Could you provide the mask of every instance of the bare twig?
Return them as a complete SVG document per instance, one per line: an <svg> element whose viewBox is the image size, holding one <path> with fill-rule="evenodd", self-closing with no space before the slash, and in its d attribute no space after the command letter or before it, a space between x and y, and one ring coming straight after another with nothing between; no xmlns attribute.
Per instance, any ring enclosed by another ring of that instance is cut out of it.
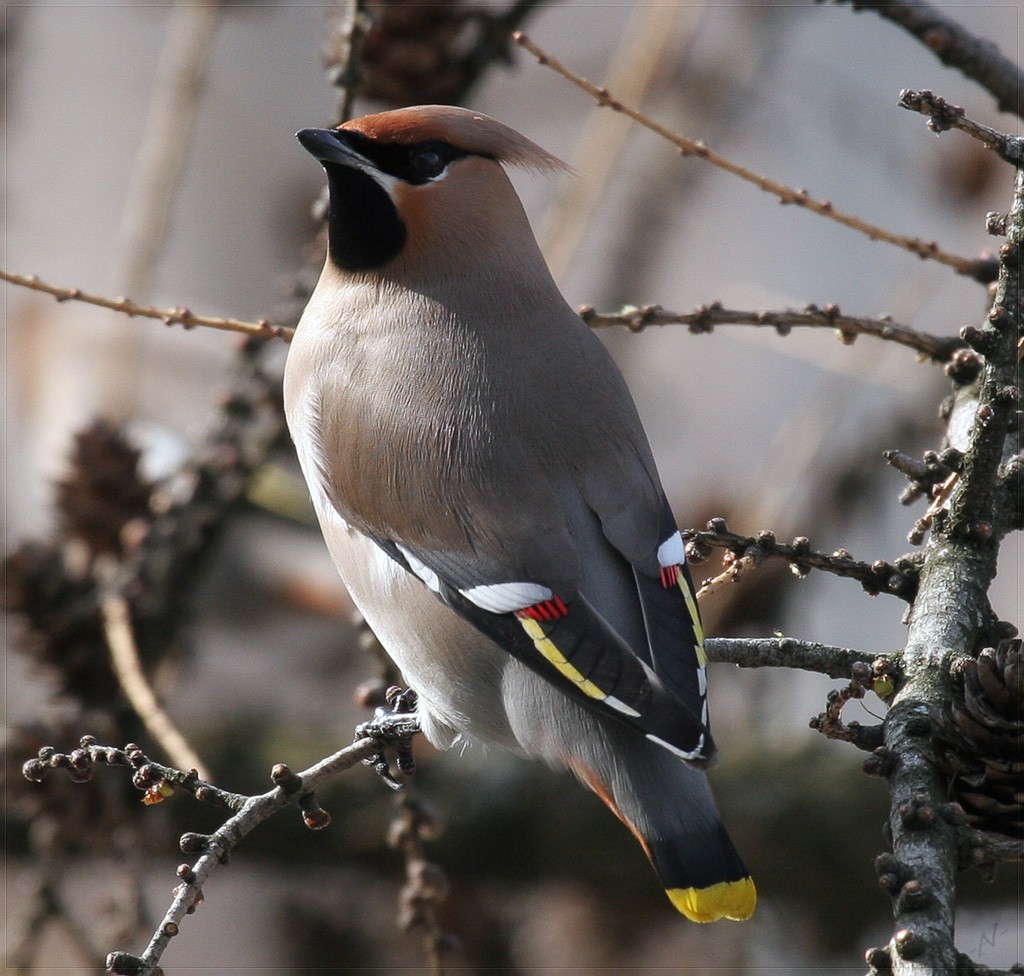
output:
<svg viewBox="0 0 1024 976"><path fill-rule="evenodd" d="M874 669L865 662L855 662L849 684L841 689L833 689L828 693L826 710L810 720L810 727L820 732L828 738L849 742L859 748L872 752L882 746L883 738L881 724L866 727L855 721L845 723L842 719L842 710L846 703L852 699L860 700L874 685ZM891 677L887 668L882 671L886 681L886 689L892 693Z"/></svg>
<svg viewBox="0 0 1024 976"><path fill-rule="evenodd" d="M841 549L831 554L812 550L806 537L797 537L791 544L779 543L771 531L760 531L756 537L742 536L729 531L724 519L716 518L709 522L707 531L692 529L683 530L682 535L687 544L700 548L712 547L728 549L738 558L750 555L757 561L767 558L781 558L786 560L797 575L803 576L815 569L858 580L867 593L874 595L884 592L912 601L917 584L918 562L916 556L904 556L891 563L884 560L877 560L871 563L856 560L847 552Z"/></svg>
<svg viewBox="0 0 1024 976"><path fill-rule="evenodd" d="M961 830L961 865L964 869L971 867L981 868L1004 862L1008 863L1024 861L1024 839L1004 837L964 827Z"/></svg>
<svg viewBox="0 0 1024 976"><path fill-rule="evenodd" d="M759 561L753 553L749 552L741 557L732 559L726 569L717 575L702 582L696 596L698 600L702 600L729 585L736 582L749 570L757 566Z"/></svg>
<svg viewBox="0 0 1024 976"><path fill-rule="evenodd" d="M209 779L207 768L186 738L178 729L160 704L143 670L134 635L130 606L124 597L111 590L104 595L101 601L105 635L110 649L112 665L122 691L149 732L165 751L173 764L184 769L195 769L201 779Z"/></svg>
<svg viewBox="0 0 1024 976"><path fill-rule="evenodd" d="M937 514L944 509L952 492L959 478L959 472L954 471L946 477L935 493L932 501L924 515L917 521L908 538L912 544L919 545L923 540L926 533L931 529Z"/></svg>
<svg viewBox="0 0 1024 976"><path fill-rule="evenodd" d="M578 313L592 328L625 327L633 331L642 331L646 326L686 325L693 334L708 333L720 325L745 325L774 328L783 335L793 327L824 328L835 330L843 342L848 343L858 335L868 335L905 346L937 362L946 362L953 353L967 345L962 338L935 336L894 322L887 317L870 318L842 315L835 304L819 308L811 304L801 311L751 310L726 310L717 302L686 312L673 312L656 305L623 308L617 312L598 312L591 306L582 306ZM80 301L127 315L159 320L168 325L181 325L186 329L201 326L240 333L258 338L291 340L293 327L273 324L267 319L252 321L198 314L185 307L159 308L140 304L123 297L114 298L87 293L78 288L49 284L32 275L23 275L0 269L0 278L8 283L53 296L58 301Z"/></svg>
<svg viewBox="0 0 1024 976"><path fill-rule="evenodd" d="M881 240L916 254L922 258L934 260L972 278L987 281L988 263L955 255L941 249L937 243L897 234L837 210L829 200L817 200L805 190L792 188L755 172L712 150L701 141L693 140L671 131L639 111L615 98L606 88L597 86L575 73L534 43L524 34L517 32L513 37L517 44L529 51L538 61L590 95L601 105L623 114L676 146L683 155L697 157L775 196L784 204L796 205L862 233L874 240Z"/></svg>
<svg viewBox="0 0 1024 976"><path fill-rule="evenodd" d="M180 325L187 329L197 326L202 326L240 333L259 338L281 338L289 341L294 330L288 326L273 325L267 320L252 322L231 318L199 315L184 307L162 309L137 303L125 297L112 298L84 292L79 289L52 285L42 281L36 275L22 275L0 269L0 278L6 282L50 295L58 301L77 301L116 311L132 317L136 316L160 320L169 325Z"/></svg>
<svg viewBox="0 0 1024 976"><path fill-rule="evenodd" d="M909 483L900 500L902 504L909 505L923 495L931 497L942 491L941 484L948 480L949 476L958 469L963 456L956 448L948 447L940 453L933 450L926 450L920 460L896 449L885 450L882 455L890 465L907 477Z"/></svg>
<svg viewBox="0 0 1024 976"><path fill-rule="evenodd" d="M545 215L539 237L553 277L559 281L567 271L622 156L622 151L630 132L629 120L594 108L587 119L569 161L579 178L564 182ZM608 67L609 82L627 98L637 104L642 104L666 54L669 41L675 38L675 21L685 15L684 37L691 38L703 20L706 7L700 3L681 7L671 5L645 4L637 6Z"/></svg>
<svg viewBox="0 0 1024 976"><path fill-rule="evenodd" d="M1005 161L1016 166L1024 165L1024 140L1000 132L967 117L963 108L950 103L930 90L918 91L904 88L900 93L899 106L929 116L928 128L937 134L952 128L961 130L994 151Z"/></svg>
<svg viewBox="0 0 1024 976"><path fill-rule="evenodd" d="M718 325L746 325L775 328L780 334L786 334L794 327L824 328L834 330L842 342L849 344L859 335L867 335L906 346L937 362L946 362L956 350L966 347L967 343L959 337L944 337L918 331L893 321L887 315L874 318L843 315L837 305L831 303L822 308L810 304L800 311L750 310L726 309L718 302L698 307L689 312L668 311L657 305L628 307L614 313L601 313L588 306L581 307L578 314L593 328L624 326L633 331L639 331L650 325L686 324L692 333L710 333Z"/></svg>
<svg viewBox="0 0 1024 976"><path fill-rule="evenodd" d="M181 882L175 889L173 899L143 955L138 957L119 950L107 956L107 972L143 976L159 972L159 961L172 938L178 934L185 916L194 912L203 899L203 885L219 865L226 863L230 853L254 828L288 805L299 804L306 826L316 830L329 824L329 815L316 804L315 789L344 771L378 754L382 744L375 738L363 738L296 775L283 764L275 765L271 775L276 787L262 795L246 796L229 793L199 779L194 770L186 771L151 761L134 743L122 749L97 744L91 736L85 736L76 750L65 756L46 746L37 758L26 763L23 771L30 780L39 781L53 768L66 768L76 781L90 778L96 765L128 765L135 770L133 781L154 803L181 788L199 800L232 811L232 816L213 834L185 833L180 841L183 852L200 854L192 865L182 864L177 872ZM410 733L410 716L403 714L396 717L403 734Z"/></svg>
<svg viewBox="0 0 1024 976"><path fill-rule="evenodd" d="M994 43L976 36L948 15L945 11L923 0L833 0L837 3L849 3L855 11L871 10L902 27L920 40L946 65L957 69L986 88L996 100L1000 110L1023 117L1021 95L1024 90L1024 69L1001 53Z"/></svg>
<svg viewBox="0 0 1024 976"><path fill-rule="evenodd" d="M869 652L800 640L790 637L771 638L706 638L705 647L709 660L750 668L772 667L798 669L826 675L833 678L853 678L855 664L873 665L879 661L886 661L888 670L895 672L899 655L888 654L883 657Z"/></svg>
<svg viewBox="0 0 1024 976"><path fill-rule="evenodd" d="M221 0L206 0L198 4L190 0L176 0L169 14L166 36L157 67L155 91L146 116L121 221L118 250L111 273L112 290L148 297L167 239L188 153L194 142L191 136L198 113L199 97L221 11ZM104 357L102 382L106 391L101 395L108 412L121 418L134 412L140 371L137 367L145 342L143 334L134 331L118 339L117 356Z"/></svg>

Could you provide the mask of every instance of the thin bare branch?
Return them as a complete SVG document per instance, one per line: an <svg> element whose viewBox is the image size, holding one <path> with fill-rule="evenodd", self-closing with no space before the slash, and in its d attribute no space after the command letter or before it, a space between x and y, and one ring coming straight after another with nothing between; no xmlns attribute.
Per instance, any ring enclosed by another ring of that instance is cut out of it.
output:
<svg viewBox="0 0 1024 976"><path fill-rule="evenodd" d="M866 726L857 721L844 722L842 715L844 706L851 700L860 700L874 687L876 672L883 679L885 688L890 695L893 690L892 676L888 660L879 659L873 667L864 662L856 662L852 668L852 675L849 683L845 688L831 690L827 696L826 710L810 720L809 727L832 739L848 742L865 751L874 752L884 743L881 724Z"/></svg>
<svg viewBox="0 0 1024 976"><path fill-rule="evenodd" d="M696 555L705 556L709 548L723 548L732 552L737 559L749 556L758 562L766 558L781 558L786 560L797 575L804 576L815 569L858 580L867 593L874 595L885 592L910 601L916 591L919 560L914 556L904 556L891 563L884 560L877 560L871 563L856 560L845 550L828 553L812 550L806 537L796 537L791 544L779 543L772 531L761 531L753 538L730 532L724 519L716 518L709 521L707 531L688 529L682 531L683 538Z"/></svg>
<svg viewBox="0 0 1024 976"><path fill-rule="evenodd" d="M1024 165L1024 140L1000 132L967 117L964 108L954 105L930 90L920 90L905 89L900 92L899 106L929 117L928 128L937 134L953 128L959 129L997 153L1004 160L1014 166Z"/></svg>
<svg viewBox="0 0 1024 976"><path fill-rule="evenodd" d="M859 335L868 335L905 346L937 362L946 362L958 350L966 347L966 342L958 337L944 337L918 331L895 322L886 316L870 318L843 315L835 304L819 308L811 304L801 311L751 310L725 309L717 302L686 312L668 311L657 305L626 307L616 312L599 312L587 304L579 309L580 317L593 328L622 327L638 332L649 326L686 325L693 334L709 333L719 325L745 325L774 328L782 335L794 327L825 328L834 330L846 345ZM181 325L187 329L200 326L235 332L259 338L290 340L295 331L292 327L273 324L265 319L251 321L197 314L186 307L160 308L140 304L123 297L114 298L85 292L78 288L49 284L32 275L22 275L0 269L0 278L8 283L53 296L58 302L77 301L101 307L133 317L156 319L168 325Z"/></svg>
<svg viewBox="0 0 1024 976"><path fill-rule="evenodd" d="M709 660L750 668L776 667L781 668L793 668L826 675L833 678L852 678L856 664L872 665L877 661L887 661L890 669L894 667L892 661L898 661L898 653L882 656L869 652L800 640L790 637L771 638L708 638L704 643Z"/></svg>
<svg viewBox="0 0 1024 976"><path fill-rule="evenodd" d="M966 347L967 343L959 337L944 337L918 331L893 321L887 315L874 318L843 315L837 305L831 303L822 308L810 304L800 311L750 310L726 309L718 302L700 306L689 312L668 311L657 305L624 308L614 313L601 313L589 306L582 307L578 312L586 323L594 328L623 326L637 332L650 325L686 324L692 333L710 333L718 325L745 325L774 328L781 334L786 334L794 327L823 328L834 330L842 343L849 344L859 335L867 335L906 346L937 362L946 362L956 350Z"/></svg>
<svg viewBox="0 0 1024 976"><path fill-rule="evenodd" d="M111 272L111 291L148 297L167 243L189 153L194 144L193 133L198 114L200 95L222 8L220 0L175 0L169 12L165 37L156 71L154 94L147 110L121 219L118 244ZM148 335L134 330L117 338L117 355L103 356L100 368L101 399L108 415L124 419L138 412L140 364Z"/></svg>
<svg viewBox="0 0 1024 976"><path fill-rule="evenodd" d="M621 162L632 125L627 118L600 111L596 106L589 114L569 160L578 178L563 182L546 214L538 237L553 276L557 281L563 278L605 194L605 188ZM678 44L676 24L680 20L684 44L691 40L705 16L705 4L680 6L643 3L637 6L607 69L610 83L629 100L642 104L665 59L670 40Z"/></svg>
<svg viewBox="0 0 1024 976"><path fill-rule="evenodd" d="M132 781L152 804L181 788L199 800L233 812L223 825L211 834L185 833L179 842L183 851L200 855L192 865L183 864L176 870L181 883L174 889L173 900L141 957L120 950L107 955L107 972L143 976L160 972L158 963L171 940L179 933L182 921L203 901L203 884L219 866L227 862L230 852L256 827L288 805L297 804L309 829L319 829L328 825L331 817L316 804L315 789L344 771L379 754L383 745L379 739L364 737L295 775L285 764L276 764L270 775L276 786L264 794L250 796L228 793L200 779L193 769L186 771L154 762L132 743L122 749L98 744L92 736L83 737L79 748L67 755L58 753L51 747L43 747L38 757L24 764L24 776L38 783L54 768L66 768L75 781L88 780L98 765L128 766L136 770ZM414 718L407 714L394 714L393 725L395 739L411 736L418 730ZM380 726L390 728L386 717Z"/></svg>
<svg viewBox="0 0 1024 976"><path fill-rule="evenodd" d="M849 3L855 11L872 10L903 28L923 42L945 65L958 69L967 77L979 83L993 95L1000 110L1023 117L1021 95L1024 90L1024 69L1002 53L993 42L978 37L947 15L945 11L923 0L833 0L837 3Z"/></svg>
<svg viewBox="0 0 1024 976"><path fill-rule="evenodd" d="M57 286L41 281L36 275L22 275L0 269L0 279L9 283L53 296L58 302L77 301L108 309L128 315L160 320L169 325L180 325L187 329L197 326L204 326L266 339L278 338L289 341L294 331L291 327L272 324L266 320L251 322L232 318L209 316L196 314L186 307L160 308L140 304L124 297L113 298L87 293L79 289Z"/></svg>
<svg viewBox="0 0 1024 976"><path fill-rule="evenodd" d="M195 769L202 779L209 779L209 773L206 766L160 704L144 672L138 652L128 601L119 594L111 591L106 593L101 602L105 636L110 650L112 665L122 691L149 732L164 750L173 764L184 769Z"/></svg>
<svg viewBox="0 0 1024 976"><path fill-rule="evenodd" d="M954 471L946 477L935 493L932 501L924 515L917 521L908 538L912 544L919 545L923 540L926 533L931 529L937 514L945 508L951 493L959 478L959 472Z"/></svg>
<svg viewBox="0 0 1024 976"><path fill-rule="evenodd" d="M749 553L731 561L727 568L713 578L703 581L696 595L697 599L701 601L729 585L737 582L748 570L757 566L759 561L753 554Z"/></svg>
<svg viewBox="0 0 1024 976"><path fill-rule="evenodd" d="M590 95L601 105L623 114L676 146L683 155L697 157L777 197L781 203L797 205L866 235L874 240L880 240L952 268L960 274L987 282L989 263L954 255L941 249L937 243L894 233L836 209L830 201L813 198L805 189L795 189L755 172L710 149L705 143L679 135L614 97L607 88L597 86L572 71L519 31L513 37L517 44L530 52L538 61Z"/></svg>

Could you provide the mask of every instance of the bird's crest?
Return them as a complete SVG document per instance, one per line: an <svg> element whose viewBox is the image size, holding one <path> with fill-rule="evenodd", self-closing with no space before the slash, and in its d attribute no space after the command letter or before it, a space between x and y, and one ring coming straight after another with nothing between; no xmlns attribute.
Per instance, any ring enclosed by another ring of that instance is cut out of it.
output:
<svg viewBox="0 0 1024 976"><path fill-rule="evenodd" d="M356 132L377 142L402 145L437 140L467 152L489 156L505 164L539 171L572 173L571 167L510 127L481 113L454 106L430 105L409 107L361 117L342 124L341 129Z"/></svg>

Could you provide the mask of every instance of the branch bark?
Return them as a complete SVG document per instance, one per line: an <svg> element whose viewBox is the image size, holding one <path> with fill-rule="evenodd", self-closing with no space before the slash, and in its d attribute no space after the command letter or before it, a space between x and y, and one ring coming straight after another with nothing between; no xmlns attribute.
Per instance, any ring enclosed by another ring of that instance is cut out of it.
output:
<svg viewBox="0 0 1024 976"><path fill-rule="evenodd" d="M953 254L940 248L936 242L898 234L836 209L831 201L814 198L803 188L793 188L756 172L709 148L704 142L688 138L672 131L612 95L607 88L597 86L569 69L521 32L513 34L514 41L533 55L540 64L548 67L595 99L598 103L624 115L676 146L682 155L699 158L778 198L781 203L795 205L864 234L874 240L881 240L915 254L924 259L930 259L954 269L958 273L986 282L987 263Z"/></svg>
<svg viewBox="0 0 1024 976"><path fill-rule="evenodd" d="M822 308L811 304L800 310L729 310L716 302L685 312L669 311L656 304L625 308L615 313L600 313L590 306L582 306L578 312L585 322L593 328L624 326L637 333L650 325L660 326L674 324L687 325L693 334L710 333L718 325L744 325L775 328L781 336L787 334L795 327L833 329L842 343L851 345L858 335L868 335L905 346L936 362L947 362L954 353L968 344L957 336L938 336L918 331L893 321L889 316L869 317L843 315L837 305L830 304Z"/></svg>
<svg viewBox="0 0 1024 976"><path fill-rule="evenodd" d="M968 341L986 356L977 399L961 397L961 410L973 410L973 420L961 475L951 495L948 516L936 518L921 570L918 591L910 610L908 640L901 659L906 680L884 722L885 746L897 760L889 777L891 796L889 823L893 847L891 870L896 932L886 950L895 976L921 976L926 973L955 973L961 960L953 941L954 904L959 863L957 819L946 802L947 783L937 767L934 734L943 705L954 696L952 672L959 658L972 656L997 627L986 595L996 570L996 559L1003 526L993 526L996 477L1016 404L1017 342L1022 319L1020 250L1024 237L1024 172L1018 171L1008 225L1008 238L1001 251L999 283L987 328L968 331ZM954 414L949 420L951 430L962 420Z"/></svg>
<svg viewBox="0 0 1024 976"><path fill-rule="evenodd" d="M802 577L815 569L858 580L869 595L888 593L910 601L916 592L919 560L916 554L898 557L893 564L883 559L870 563L856 560L844 549L831 554L813 550L807 537L796 537L791 544L779 543L772 531L761 531L754 537L743 536L730 531L724 519L715 518L709 521L707 531L688 529L682 531L682 536L687 545L687 556L692 564L705 559L711 547L726 549L738 558L751 557L755 565L766 558L781 558L788 561L794 573Z"/></svg>
<svg viewBox="0 0 1024 976"><path fill-rule="evenodd" d="M149 732L163 748L173 763L185 769L195 768L201 778L209 778L208 770L189 742L162 708L145 674L140 660L132 623L130 604L118 593L113 589L100 599L105 634L110 651L113 668L121 688Z"/></svg>
<svg viewBox="0 0 1024 976"><path fill-rule="evenodd" d="M750 668L770 667L793 668L823 674L833 678L852 678L855 664L862 663L870 665L883 656L869 652L799 640L789 637L775 638L708 638L704 643L709 660ZM899 658L898 653L883 655L890 662Z"/></svg>
<svg viewBox="0 0 1024 976"><path fill-rule="evenodd" d="M976 36L941 10L924 0L834 0L836 4L849 3L854 11L871 10L901 27L924 43L943 64L957 69L967 77L979 83L993 95L1000 110L1023 117L1021 95L1024 90L1024 69L1001 53L994 43Z"/></svg>

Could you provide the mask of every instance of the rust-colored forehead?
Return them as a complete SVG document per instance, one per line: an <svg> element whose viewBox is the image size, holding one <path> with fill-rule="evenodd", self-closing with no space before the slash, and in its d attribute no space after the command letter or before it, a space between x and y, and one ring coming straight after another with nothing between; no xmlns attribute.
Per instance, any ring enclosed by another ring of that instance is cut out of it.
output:
<svg viewBox="0 0 1024 976"><path fill-rule="evenodd" d="M343 124L340 128L357 132L376 141L395 144L409 144L432 140L444 141L468 151L477 151L464 143L468 141L478 141L484 136L480 131L485 121L493 121L475 113L455 112L446 107L412 107L355 118Z"/></svg>
<svg viewBox="0 0 1024 976"><path fill-rule="evenodd" d="M566 170L565 164L510 127L485 115L455 106L416 106L357 118L345 123L340 128L355 132L381 143L406 144L437 140L469 153L490 156L509 164L544 170Z"/></svg>

